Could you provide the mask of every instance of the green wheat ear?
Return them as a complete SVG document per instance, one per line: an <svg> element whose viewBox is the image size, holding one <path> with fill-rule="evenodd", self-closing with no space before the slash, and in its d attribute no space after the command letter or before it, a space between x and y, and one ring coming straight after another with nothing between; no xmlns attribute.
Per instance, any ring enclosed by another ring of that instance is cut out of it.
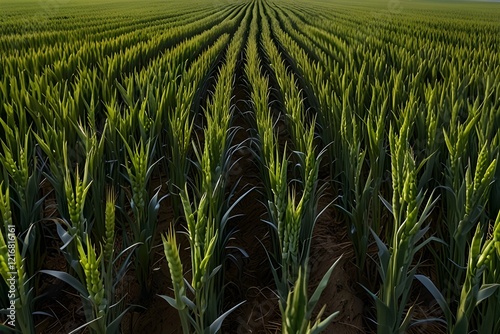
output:
<svg viewBox="0 0 500 334"><path fill-rule="evenodd" d="M164 248L164 251L168 264L174 292L174 300L168 302L177 309L180 317L183 331L184 334L187 334L192 332L191 324L193 319L190 316L189 310L186 304L185 300L187 300L182 265L179 254L175 232L172 226L171 226L166 236L162 235L162 240ZM169 297L163 296L165 299L169 300Z"/></svg>
<svg viewBox="0 0 500 334"><path fill-rule="evenodd" d="M0 274L5 281L6 281L11 277L9 268L7 264L8 254L8 249L3 236L3 233L0 233Z"/></svg>
<svg viewBox="0 0 500 334"><path fill-rule="evenodd" d="M105 231L104 254L104 258L107 264L111 262L113 258L114 245L115 237L115 206L116 196L110 188L107 193L105 213Z"/></svg>
<svg viewBox="0 0 500 334"><path fill-rule="evenodd" d="M178 246L175 234L173 228L170 228L168 233L166 237L162 235L162 239L164 248L164 252L167 260L173 284L177 302L179 307L183 308L185 305L181 303L181 299L176 297L182 297L185 293L185 289L183 275L183 269L178 250Z"/></svg>
<svg viewBox="0 0 500 334"><path fill-rule="evenodd" d="M12 223L12 218L11 216L9 191L8 187L4 194L3 189L3 181L0 184L0 214L2 221L2 226L5 227ZM10 269L9 271L8 262L9 255L8 252L8 247L6 243L4 238L2 229L0 229L0 273L4 280L11 278Z"/></svg>
<svg viewBox="0 0 500 334"><path fill-rule="evenodd" d="M102 308L105 304L104 296L105 292L103 282L100 271L100 267L102 256L97 257L95 249L92 245L89 237L87 235L86 242L87 251L86 253L80 240L78 238L77 247L80 258L80 263L84 271L87 290L89 294L89 298L100 311Z"/></svg>
<svg viewBox="0 0 500 334"><path fill-rule="evenodd" d="M493 232L493 238L495 247L497 252L497 255L500 259L500 212L499 212L496 219Z"/></svg>
<svg viewBox="0 0 500 334"><path fill-rule="evenodd" d="M79 168L77 167L74 178L74 182L73 183L69 168L66 169L66 174L64 180L64 184L70 218L72 226L71 230L75 230L80 236L83 235L83 225L84 221L83 212L86 197L91 185L91 181L88 181L88 171L86 166L83 178L80 178Z"/></svg>

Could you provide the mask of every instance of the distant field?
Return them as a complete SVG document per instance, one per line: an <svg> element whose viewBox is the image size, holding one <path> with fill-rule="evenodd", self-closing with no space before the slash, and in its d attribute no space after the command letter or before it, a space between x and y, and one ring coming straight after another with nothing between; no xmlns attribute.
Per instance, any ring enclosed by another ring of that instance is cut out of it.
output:
<svg viewBox="0 0 500 334"><path fill-rule="evenodd" d="M0 333L287 333L500 333L500 170L498 163L500 138L500 5L498 1L312 0L83 1L78 0L0 1L0 218L3 224L0 235Z"/></svg>

